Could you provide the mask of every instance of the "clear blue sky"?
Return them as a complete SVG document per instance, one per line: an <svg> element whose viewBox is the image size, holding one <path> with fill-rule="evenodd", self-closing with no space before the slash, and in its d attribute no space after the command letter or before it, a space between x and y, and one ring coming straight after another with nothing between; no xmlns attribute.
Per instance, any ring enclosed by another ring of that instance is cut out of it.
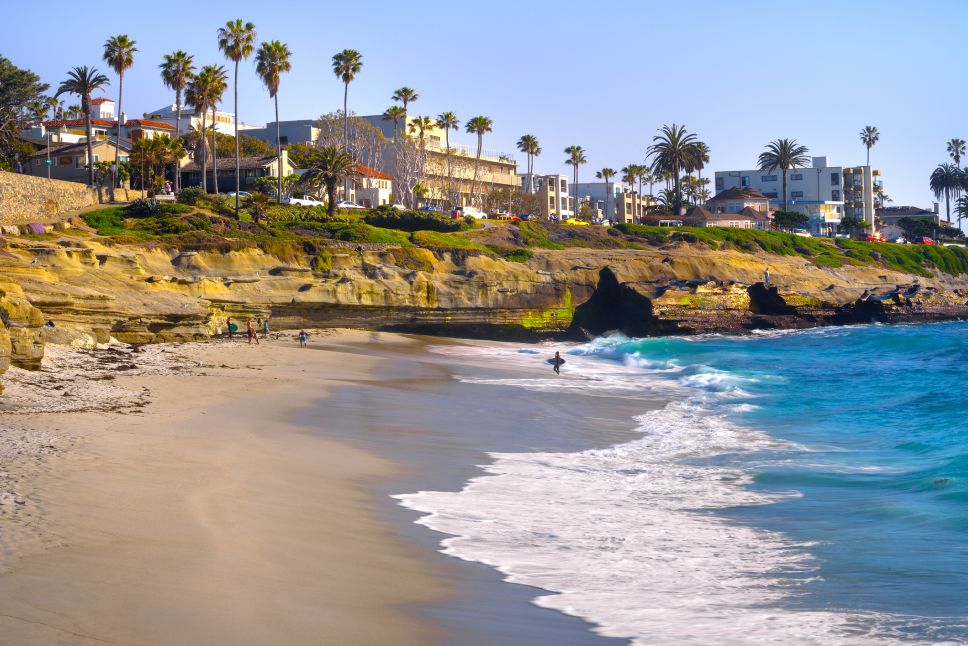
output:
<svg viewBox="0 0 968 646"><path fill-rule="evenodd" d="M562 151L569 144L584 145L590 162L580 172L589 179L597 169L641 161L656 129L664 123L681 122L712 147L708 171L751 167L768 140L791 136L834 164L863 164L865 154L857 133L867 124L878 126L882 140L872 151L872 163L883 170L886 191L896 203L929 206L933 200L926 181L935 164L948 160L944 145L952 137L968 138L966 87L961 74L967 46L958 28L968 20L968 3L961 1L755 1L733 0L559 2L494 0L485 3L418 1L407 3L358 0L351 2L169 2L97 5L57 1L8 3L0 29L0 53L56 86L71 66L85 64L106 68L100 57L105 38L124 32L136 40L140 51L125 80L124 111L134 116L173 101L157 72L163 54L179 48L194 54L197 64L222 63L214 33L227 19L239 17L256 23L260 39L280 39L293 50L293 71L281 82L280 105L282 119L313 118L342 107L342 86L329 69L332 54L348 46L363 53L365 68L350 88L350 109L361 114L379 113L389 106L392 90L408 84L421 94L410 113L432 115L451 109L463 120L481 113L494 119L494 133L485 138L485 148L512 152L520 134L535 133L545 150L535 163L537 172L568 172ZM273 118L272 105L256 77L251 60L241 69L240 118L260 125ZM166 9L174 8L176 19L165 23Z"/></svg>

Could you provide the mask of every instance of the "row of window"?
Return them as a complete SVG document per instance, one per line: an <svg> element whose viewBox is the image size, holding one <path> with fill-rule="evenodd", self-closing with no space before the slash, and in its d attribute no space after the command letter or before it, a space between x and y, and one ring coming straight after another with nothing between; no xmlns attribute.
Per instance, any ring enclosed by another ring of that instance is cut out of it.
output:
<svg viewBox="0 0 968 646"><path fill-rule="evenodd" d="M840 183L840 172L833 172L829 175L832 186L838 186ZM778 182L778 175L764 175L760 179L761 183ZM794 173L789 176L790 181L803 181L803 173ZM748 187L751 183L751 176L741 176L741 186ZM723 190L724 185L723 178L716 178L716 186L717 190Z"/></svg>

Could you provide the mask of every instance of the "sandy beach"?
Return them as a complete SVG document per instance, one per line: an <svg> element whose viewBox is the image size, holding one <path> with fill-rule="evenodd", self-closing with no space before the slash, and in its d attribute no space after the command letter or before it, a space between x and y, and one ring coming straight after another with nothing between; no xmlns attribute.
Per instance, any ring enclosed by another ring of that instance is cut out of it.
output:
<svg viewBox="0 0 968 646"><path fill-rule="evenodd" d="M0 629L4 643L28 644L93 643L186 644L346 643L429 644L441 640L431 622L416 617L404 607L443 598L449 588L437 565L417 556L376 513L372 497L361 485L394 474L394 464L344 442L332 441L289 421L336 386L371 380L376 360L351 349L365 343L408 344L407 338L343 330L314 334L309 349L300 349L291 333L250 348L241 340L192 345L150 346L135 354L125 347L95 353L53 347L41 373L13 370L8 374L0 455Z"/></svg>

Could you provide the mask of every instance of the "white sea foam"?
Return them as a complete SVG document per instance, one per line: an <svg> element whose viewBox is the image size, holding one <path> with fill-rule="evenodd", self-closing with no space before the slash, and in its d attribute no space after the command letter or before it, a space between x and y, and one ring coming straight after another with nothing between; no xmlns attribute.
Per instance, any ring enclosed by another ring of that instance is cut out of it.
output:
<svg viewBox="0 0 968 646"><path fill-rule="evenodd" d="M778 450L804 450L732 424L709 403L738 407L750 405L727 403L740 390L736 376L707 370L701 379L670 381L679 396L672 404L637 418L642 438L611 448L572 453L492 454L493 463L481 467L485 474L472 480L459 492L426 491L396 496L403 506L426 514L416 522L451 536L442 541L442 552L461 559L489 564L504 574L506 580L547 590L534 603L589 620L601 635L631 639L635 644L791 644L856 645L912 643L904 628L919 619L859 613L795 610L787 603L811 577L814 566L808 544L794 542L785 535L733 523L714 512L732 507L768 504L798 492L765 494L749 488L750 476L739 468L715 465L717 456ZM609 364L591 359L587 368L597 375L595 379L461 379L466 382L503 384L538 390L572 388L616 388L633 373L640 390L644 371L626 362ZM533 362L533 357L503 350L477 355L505 359L515 355ZM594 355L615 340L603 340Z"/></svg>

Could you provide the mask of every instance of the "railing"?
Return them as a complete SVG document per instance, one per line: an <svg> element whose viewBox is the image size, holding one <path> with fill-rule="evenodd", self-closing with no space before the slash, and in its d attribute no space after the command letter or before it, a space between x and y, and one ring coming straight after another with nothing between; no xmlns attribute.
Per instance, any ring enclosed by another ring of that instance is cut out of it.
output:
<svg viewBox="0 0 968 646"><path fill-rule="evenodd" d="M503 162L517 164L513 156L506 153L490 150L482 149L481 156L482 160ZM459 156L467 156L476 158L477 152L476 146L470 146L462 144L451 144L450 149L451 154ZM435 152L446 153L447 151L446 145L438 145L427 143L426 148Z"/></svg>

